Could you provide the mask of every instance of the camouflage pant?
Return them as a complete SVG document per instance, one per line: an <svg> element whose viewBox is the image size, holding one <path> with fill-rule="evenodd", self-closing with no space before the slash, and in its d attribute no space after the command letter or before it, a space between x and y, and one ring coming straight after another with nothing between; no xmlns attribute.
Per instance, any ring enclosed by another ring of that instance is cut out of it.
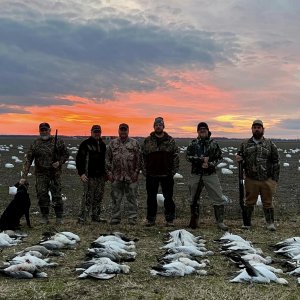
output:
<svg viewBox="0 0 300 300"><path fill-rule="evenodd" d="M137 212L138 208L137 199L137 195L138 183L136 182L132 183L124 181L114 181L111 185L112 210L112 215L111 220L121 221L121 206L122 200L124 196L126 197L125 208L127 212L128 218L131 219L136 220L138 214Z"/></svg>
<svg viewBox="0 0 300 300"><path fill-rule="evenodd" d="M91 218L96 218L100 217L102 203L104 192L105 183L105 179L104 176L100 176L102 177L94 178L89 178L88 181L83 183L83 190L84 188L83 196L81 202L81 210L80 217L84 220L86 220L89 216L91 212Z"/></svg>
<svg viewBox="0 0 300 300"><path fill-rule="evenodd" d="M63 203L61 195L61 179L60 174L36 174L36 191L38 200L38 204L40 208L42 215L49 215L50 201L49 191L51 192L53 205L56 216L61 218L63 215Z"/></svg>

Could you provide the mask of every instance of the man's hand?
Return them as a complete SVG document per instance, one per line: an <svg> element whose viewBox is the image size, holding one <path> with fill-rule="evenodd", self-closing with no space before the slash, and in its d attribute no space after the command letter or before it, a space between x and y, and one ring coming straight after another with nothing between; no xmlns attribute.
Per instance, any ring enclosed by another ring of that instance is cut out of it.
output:
<svg viewBox="0 0 300 300"><path fill-rule="evenodd" d="M208 167L208 163L209 157L203 157L203 161L202 166L203 169L207 169Z"/></svg>
<svg viewBox="0 0 300 300"><path fill-rule="evenodd" d="M108 175L108 180L111 182L115 181L114 180L112 175Z"/></svg>
<svg viewBox="0 0 300 300"><path fill-rule="evenodd" d="M84 174L83 173L80 177L81 181L84 182L88 182L88 177Z"/></svg>
<svg viewBox="0 0 300 300"><path fill-rule="evenodd" d="M133 183L136 182L137 182L138 178L138 174L135 173L132 177L131 175L131 179Z"/></svg>
<svg viewBox="0 0 300 300"><path fill-rule="evenodd" d="M236 161L238 162L243 161L243 157L237 154L236 154L235 158L236 156Z"/></svg>
<svg viewBox="0 0 300 300"><path fill-rule="evenodd" d="M52 163L53 168L55 168L55 169L59 167L60 164L59 161L55 161L57 162Z"/></svg>
<svg viewBox="0 0 300 300"><path fill-rule="evenodd" d="M24 185L26 181L26 179L25 178L21 178L19 181L20 186L21 185Z"/></svg>

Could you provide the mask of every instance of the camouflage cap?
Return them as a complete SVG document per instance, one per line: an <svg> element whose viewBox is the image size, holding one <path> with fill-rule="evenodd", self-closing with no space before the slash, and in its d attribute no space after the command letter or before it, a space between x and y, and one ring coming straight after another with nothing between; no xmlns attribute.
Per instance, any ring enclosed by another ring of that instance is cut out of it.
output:
<svg viewBox="0 0 300 300"><path fill-rule="evenodd" d="M257 119L258 120L255 120L253 121L252 126L257 125L259 125L263 127L263 122L262 121Z"/></svg>

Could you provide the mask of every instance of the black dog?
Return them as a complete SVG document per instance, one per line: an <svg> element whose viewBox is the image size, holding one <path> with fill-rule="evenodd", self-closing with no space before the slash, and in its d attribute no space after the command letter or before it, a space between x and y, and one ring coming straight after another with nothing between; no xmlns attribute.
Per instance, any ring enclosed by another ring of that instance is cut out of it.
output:
<svg viewBox="0 0 300 300"><path fill-rule="evenodd" d="M27 190L29 185L27 181L23 184L18 183L14 185L17 189L17 192L13 199L7 207L1 216L0 221L0 230L13 230L20 229L20 220L24 214L25 215L27 226L31 228L31 225L29 215L29 211L31 203L29 195Z"/></svg>

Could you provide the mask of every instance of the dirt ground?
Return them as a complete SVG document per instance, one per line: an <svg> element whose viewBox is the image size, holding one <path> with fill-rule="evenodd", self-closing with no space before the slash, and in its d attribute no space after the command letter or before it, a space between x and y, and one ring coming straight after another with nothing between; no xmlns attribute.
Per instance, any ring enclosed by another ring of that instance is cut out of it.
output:
<svg viewBox="0 0 300 300"><path fill-rule="evenodd" d="M212 206L204 190L202 198L200 229L194 230L193 234L203 236L207 241L207 248L214 251L215 255L210 257L212 277L190 276L182 278L154 278L149 275L149 268L156 264L156 256L162 254L161 246L165 235L171 229L164 226L163 209L159 208L157 226L150 228L142 226L145 216L146 202L145 181L142 175L139 184L139 225L128 226L125 215L121 224L115 227L107 224L92 223L84 226L75 224L79 209L82 189L76 170L67 169L65 165L63 172L63 192L66 197L65 206L66 215L64 225L55 227L52 211L51 225L47 226L40 225L34 185L34 176L30 177L31 215L34 229L28 229L23 218L23 230L29 234L22 244L16 247L5 249L1 252L3 261L25 247L36 244L44 231L55 230L71 231L78 234L82 241L76 250L67 250L65 257L54 260L61 265L54 269L46 269L49 278L45 280L22 280L0 277L0 299L83 299L142 299L250 299L299 299L299 287L291 276L283 275L290 283L288 287L276 285L229 284L229 278L235 268L228 260L219 253L218 246L212 241L224 234L215 225ZM275 197L276 224L278 229L275 233L265 230L262 208L258 206L255 210L252 231L244 231L240 229L241 222L238 198L238 169L232 169L233 175L224 175L218 171L224 193L231 201L226 207L226 222L231 232L239 234L246 239L254 242L256 247L261 247L265 255L275 256L269 246L279 241L299 234L300 210L299 177L300 153L296 148L300 146L294 142L277 142L281 158L281 174L277 193ZM89 244L101 234L111 232L116 230L138 238L137 247L137 260L130 263L131 270L129 275L120 275L109 281L78 280L74 271L76 264L84 260L84 256ZM12 196L8 195L8 187L19 181L22 162L15 163L14 155L22 160L33 138L16 138L0 137L0 213L7 206ZM180 153L180 172L183 178L175 180L174 198L177 206L175 228L186 228L189 217L189 193L188 189L190 166L185 159L185 153ZM221 140L219 143L223 150L223 157L233 159L240 141ZM70 156L76 157L76 149L83 139L67 138L66 143L70 149ZM104 200L104 216L110 218L110 187L107 183ZM177 140L180 147L187 146L187 141ZM6 163L13 163L15 168L5 168ZM285 157L288 153L292 157ZM289 166L282 165L289 162Z"/></svg>

